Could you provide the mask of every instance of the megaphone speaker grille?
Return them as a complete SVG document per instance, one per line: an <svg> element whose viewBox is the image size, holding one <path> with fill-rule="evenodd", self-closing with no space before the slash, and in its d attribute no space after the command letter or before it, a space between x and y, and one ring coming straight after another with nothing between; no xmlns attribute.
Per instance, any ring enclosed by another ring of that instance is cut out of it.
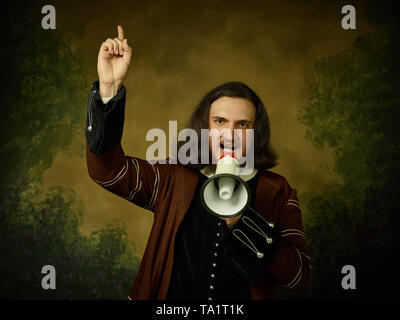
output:
<svg viewBox="0 0 400 320"><path fill-rule="evenodd" d="M246 209L250 203L251 197L250 187L238 176L230 174L218 174L210 178L203 183L200 196L203 207L210 213L219 217L233 217L238 215ZM221 193L217 186L221 184L217 183L214 183L217 178L220 183L222 177L225 184L233 183L237 185L232 192L230 197L226 197L225 194ZM228 181L233 178L233 181Z"/></svg>

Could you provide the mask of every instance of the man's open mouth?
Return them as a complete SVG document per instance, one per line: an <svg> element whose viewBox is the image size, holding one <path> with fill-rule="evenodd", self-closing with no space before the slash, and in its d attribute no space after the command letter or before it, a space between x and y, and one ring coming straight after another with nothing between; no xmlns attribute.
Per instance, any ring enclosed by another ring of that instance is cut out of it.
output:
<svg viewBox="0 0 400 320"><path fill-rule="evenodd" d="M221 142L220 146L221 150L229 150L233 151L237 149L238 147L239 146L235 146L227 144L222 144Z"/></svg>

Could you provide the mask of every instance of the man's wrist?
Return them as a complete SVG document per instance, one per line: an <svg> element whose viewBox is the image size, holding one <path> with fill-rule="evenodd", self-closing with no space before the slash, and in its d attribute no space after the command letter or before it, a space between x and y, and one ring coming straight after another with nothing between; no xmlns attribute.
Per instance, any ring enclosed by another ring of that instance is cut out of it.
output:
<svg viewBox="0 0 400 320"><path fill-rule="evenodd" d="M122 84L123 83L106 84L99 82L99 91L101 98L110 98L116 95L118 92Z"/></svg>

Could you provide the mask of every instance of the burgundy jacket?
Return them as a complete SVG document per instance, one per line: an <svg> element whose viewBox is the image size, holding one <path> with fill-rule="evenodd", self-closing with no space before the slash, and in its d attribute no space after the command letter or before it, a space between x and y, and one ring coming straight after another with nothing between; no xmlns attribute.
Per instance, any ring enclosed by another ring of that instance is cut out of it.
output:
<svg viewBox="0 0 400 320"><path fill-rule="evenodd" d="M166 299L174 260L175 236L192 201L201 173L178 164L152 164L145 160L135 157L125 155L120 140L122 129L121 127L117 138L105 152L92 152L90 143L86 142L86 156L88 172L91 179L105 189L133 203L154 213L154 220L142 260L128 299ZM311 262L302 223L301 211L296 189L292 188L284 177L268 170L259 171L259 176L255 198L255 210L281 229L281 237L278 249L265 271L265 277L259 284L250 286L252 299L275 299L275 286L284 286L297 292L303 292L309 280ZM125 101L125 87L104 107L108 108L96 121L95 108L102 108L102 102L96 90L95 83L90 96L87 123L88 133L96 132L104 124L105 113L113 111L123 116L123 110L115 111L118 108L124 108L124 103L118 106L118 101ZM91 139L87 132L87 140Z"/></svg>

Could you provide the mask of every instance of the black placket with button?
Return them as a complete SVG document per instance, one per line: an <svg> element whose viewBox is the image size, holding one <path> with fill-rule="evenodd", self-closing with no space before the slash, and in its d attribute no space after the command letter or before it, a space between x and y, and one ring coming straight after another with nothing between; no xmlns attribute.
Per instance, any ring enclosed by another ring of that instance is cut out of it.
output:
<svg viewBox="0 0 400 320"><path fill-rule="evenodd" d="M200 178L196 193L189 210L186 214L181 226L176 236L174 262L167 299L207 299L211 300L228 299L251 299L249 284L234 270L225 257L222 238L225 233L230 232L230 230L226 225L225 221L218 218L205 211L201 204L200 197L200 189L202 185L207 178L200 173ZM258 174L247 182L252 190L252 205L254 205L256 187Z"/></svg>

